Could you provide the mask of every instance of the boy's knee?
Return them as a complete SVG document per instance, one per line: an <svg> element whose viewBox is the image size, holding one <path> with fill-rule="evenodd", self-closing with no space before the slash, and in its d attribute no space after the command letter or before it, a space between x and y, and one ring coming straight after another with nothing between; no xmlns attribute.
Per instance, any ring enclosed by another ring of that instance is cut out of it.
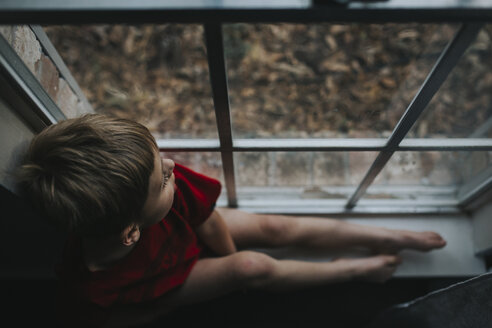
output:
<svg viewBox="0 0 492 328"><path fill-rule="evenodd" d="M295 226L297 222L292 218L285 216L269 215L265 215L260 222L260 228L262 232L268 239L273 245L281 245L285 244L288 240L292 232L296 230Z"/></svg>
<svg viewBox="0 0 492 328"><path fill-rule="evenodd" d="M250 251L237 252L234 258L233 269L233 273L244 288L251 287L258 287L267 283L274 274L275 270L275 260L267 255L261 253Z"/></svg>

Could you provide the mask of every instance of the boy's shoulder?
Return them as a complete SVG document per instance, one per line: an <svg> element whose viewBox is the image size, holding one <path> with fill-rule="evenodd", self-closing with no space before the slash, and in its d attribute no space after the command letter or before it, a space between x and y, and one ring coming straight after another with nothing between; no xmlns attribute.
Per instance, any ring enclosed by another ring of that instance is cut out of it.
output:
<svg viewBox="0 0 492 328"><path fill-rule="evenodd" d="M195 171L187 167L177 163L176 162L174 171L176 178L176 183L178 190L182 192L184 196L193 196L197 198L205 200L208 198L216 200L220 194L222 186L220 181L216 179Z"/></svg>
<svg viewBox="0 0 492 328"><path fill-rule="evenodd" d="M197 226L207 219L210 215L214 208L217 200L220 195L222 187L221 182L216 179L197 172L182 165L176 163L174 172L176 178L175 182L176 186L175 200L173 206L185 220L193 227Z"/></svg>

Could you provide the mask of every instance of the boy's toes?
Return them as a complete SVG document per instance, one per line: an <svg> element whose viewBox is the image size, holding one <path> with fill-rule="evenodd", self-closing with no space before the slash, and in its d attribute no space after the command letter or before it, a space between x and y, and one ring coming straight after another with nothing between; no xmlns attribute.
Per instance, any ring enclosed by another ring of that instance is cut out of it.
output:
<svg viewBox="0 0 492 328"><path fill-rule="evenodd" d="M398 265L402 263L402 259L401 256L389 256L388 263L392 265Z"/></svg>
<svg viewBox="0 0 492 328"><path fill-rule="evenodd" d="M361 279L366 281L380 283L386 282L388 280L392 277L398 266L402 261L401 257L393 255L380 255L359 260L361 265L362 271Z"/></svg>
<svg viewBox="0 0 492 328"><path fill-rule="evenodd" d="M394 233L392 242L393 248L399 251L406 249L410 249L427 252L436 249L443 248L446 244L446 242L442 236L435 232L431 231L427 231L419 232L403 230L396 230Z"/></svg>
<svg viewBox="0 0 492 328"><path fill-rule="evenodd" d="M426 231L424 232L423 233L424 237L426 240L427 248L426 246L427 250L435 249L444 247L447 243L442 236L435 232L431 231Z"/></svg>

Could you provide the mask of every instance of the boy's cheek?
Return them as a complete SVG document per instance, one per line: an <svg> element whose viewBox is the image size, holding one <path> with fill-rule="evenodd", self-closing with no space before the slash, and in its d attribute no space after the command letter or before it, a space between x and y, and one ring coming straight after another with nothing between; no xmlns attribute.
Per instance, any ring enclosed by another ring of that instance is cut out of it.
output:
<svg viewBox="0 0 492 328"><path fill-rule="evenodd" d="M174 192L178 191L177 190L177 186L175 182L176 180L175 174L173 172L172 175L172 183L174 188Z"/></svg>

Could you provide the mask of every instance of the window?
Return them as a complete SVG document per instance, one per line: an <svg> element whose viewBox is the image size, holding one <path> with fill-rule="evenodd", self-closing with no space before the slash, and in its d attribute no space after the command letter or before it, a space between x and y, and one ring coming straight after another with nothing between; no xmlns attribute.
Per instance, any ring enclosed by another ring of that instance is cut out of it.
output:
<svg viewBox="0 0 492 328"><path fill-rule="evenodd" d="M201 26L174 24L135 26L107 25L76 27L48 27L47 33L73 71L82 72L78 79L96 110L135 119L147 125L156 137L165 155L221 179L225 186L223 204L258 207L265 206L265 199L287 211L287 207L307 209L314 201L326 211L356 210L360 199L365 204L384 202L415 207L424 201L438 210L460 204L460 189L491 166L487 125L490 112L487 88L492 73L486 69L491 47L490 28L452 24L413 24L234 24ZM92 60L88 61L73 52L75 41L80 47L81 39ZM465 82L478 81L480 88L463 88ZM135 83L134 75L146 75L138 78L150 89ZM212 97L215 103L218 126L214 123ZM471 107L465 114L457 110L456 106ZM208 82L209 69L213 71L211 78L213 97ZM477 122L485 122L485 127L477 129ZM205 52L204 35L208 42ZM449 78L435 77L449 74Z"/></svg>
<svg viewBox="0 0 492 328"><path fill-rule="evenodd" d="M35 62L21 63L24 52L12 46L12 26L0 25L0 96L35 130L90 108L136 119L151 128L164 155L221 180L224 187L217 206L236 206L247 211L335 217L353 222L399 229L437 230L449 241L446 249L432 254L406 256L399 275L409 277L472 276L486 271L484 256L491 254L490 219L492 190L490 80L490 48L492 7L479 1L418 1L392 0L377 2L338 1L336 5L320 1L205 2L137 1L66 1L4 0L0 6L1 24L47 24L23 26L23 31L32 30L35 48L51 60L60 73L58 86L75 92L68 103L60 102L49 82L38 78ZM279 252L272 256L326 261L326 254ZM81 38L72 46L70 37ZM99 52L111 50L110 54L101 57Z"/></svg>
<svg viewBox="0 0 492 328"><path fill-rule="evenodd" d="M490 85L491 81L492 26L465 22L478 13L471 4L458 14L443 11L433 23L424 16L432 13L421 7L424 23L406 23L418 17L419 11L392 11L402 4L390 1L386 4L353 5L317 15L315 8L305 10L302 4L288 4L299 11L302 19L294 19L288 12L268 2L276 12L260 11L256 17L212 10L203 14L198 22L186 17L186 9L175 11L176 16L166 16L167 24L47 26L45 31L72 71L81 75L76 78L95 110L132 118L147 125L156 137L161 151L180 162L221 179L225 187L220 204L275 212L312 213L316 211L327 213L370 211L371 206L393 206L393 211L414 211L425 203L428 212L456 211L485 190L489 190L492 182ZM159 20L148 10L141 16L124 16L130 8L123 6L110 20L136 23ZM75 23L101 21L79 15L65 7L67 17L75 17ZM352 23L340 23L358 10L365 14ZM79 45L84 41L84 53L76 53L69 38ZM66 23L55 11L46 16ZM262 17L273 17L272 23L262 23ZM17 15L33 15L34 11L24 10ZM385 15L373 9L389 10ZM144 10L148 7L144 1L139 8Z"/></svg>
<svg viewBox="0 0 492 328"><path fill-rule="evenodd" d="M224 24L223 29L233 133L234 138L387 138L430 71L446 44L450 41L458 26L447 24L365 24L361 23L341 24L312 23L311 24Z"/></svg>

